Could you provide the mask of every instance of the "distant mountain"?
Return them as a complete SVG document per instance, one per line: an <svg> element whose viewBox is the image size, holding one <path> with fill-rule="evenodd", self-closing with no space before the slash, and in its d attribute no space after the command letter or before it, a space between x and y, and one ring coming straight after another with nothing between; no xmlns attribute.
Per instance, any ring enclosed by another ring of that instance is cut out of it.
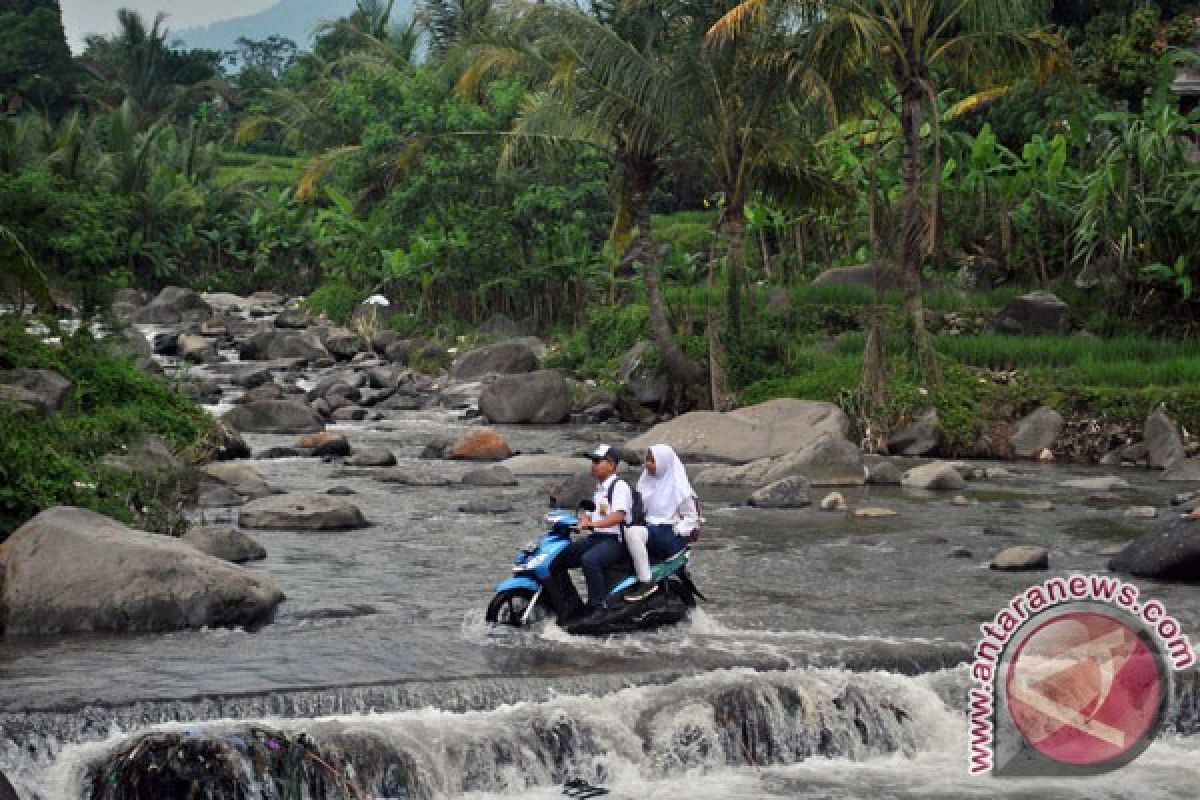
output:
<svg viewBox="0 0 1200 800"><path fill-rule="evenodd" d="M356 7L355 0L280 0L276 4L254 14L172 32L171 39L182 39L187 48L201 48L222 51L235 49L239 36L261 41L274 33L293 40L302 49L310 49L313 29L322 21L348 16ZM393 8L392 19L398 23L412 15L415 0L398 0Z"/></svg>

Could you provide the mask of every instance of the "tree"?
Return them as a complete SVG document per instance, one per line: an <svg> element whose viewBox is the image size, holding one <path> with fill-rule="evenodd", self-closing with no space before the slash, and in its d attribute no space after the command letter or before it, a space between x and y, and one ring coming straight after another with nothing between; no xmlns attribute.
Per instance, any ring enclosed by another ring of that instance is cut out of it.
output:
<svg viewBox="0 0 1200 800"><path fill-rule="evenodd" d="M57 0L0 0L0 114L7 110L19 110L22 104L34 106L45 113L61 111L74 89L75 72L61 20L61 10Z"/></svg>
<svg viewBox="0 0 1200 800"><path fill-rule="evenodd" d="M936 127L938 89L950 86L969 90L1042 68L1062 57L1061 41L1040 28L1045 4L1030 0L744 0L712 28L711 35L718 40L739 35L755 22L779 29L800 30L800 45L809 64L820 73L845 105L861 107L865 95L882 96L900 112L903 146L902 169L903 178L901 263L907 315L923 371L931 382L940 381L940 369L925 323L921 284L923 267L937 237L937 191L927 201L923 196L924 166L921 132L927 113ZM936 145L940 135L936 128L932 137Z"/></svg>

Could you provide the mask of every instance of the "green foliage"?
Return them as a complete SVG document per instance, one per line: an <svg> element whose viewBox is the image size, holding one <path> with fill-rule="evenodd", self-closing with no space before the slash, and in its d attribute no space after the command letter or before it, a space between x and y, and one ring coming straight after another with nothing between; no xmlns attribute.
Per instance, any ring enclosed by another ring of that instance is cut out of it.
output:
<svg viewBox="0 0 1200 800"><path fill-rule="evenodd" d="M365 291L349 286L339 281L333 281L320 285L306 297L303 304L304 308L314 314L325 314L329 319L338 324L346 323L357 305L369 296Z"/></svg>
<svg viewBox="0 0 1200 800"><path fill-rule="evenodd" d="M4 0L0 5L0 108L20 108L22 103L45 112L59 112L72 91L77 77L62 25L60 4L55 0Z"/></svg>
<svg viewBox="0 0 1200 800"><path fill-rule="evenodd" d="M5 366L55 369L74 383L70 406L47 419L21 413L13 406L0 405L0 532L9 532L45 507L63 504L80 505L129 522L133 517L127 500L135 492L145 501L154 501L148 479L105 468L103 456L123 453L147 434L161 434L174 448L183 449L198 445L212 432L212 418L157 379L137 368L130 358L113 353L102 340L93 339L85 330L64 338L62 349L49 346L25 332L13 317L0 319L0 348Z"/></svg>

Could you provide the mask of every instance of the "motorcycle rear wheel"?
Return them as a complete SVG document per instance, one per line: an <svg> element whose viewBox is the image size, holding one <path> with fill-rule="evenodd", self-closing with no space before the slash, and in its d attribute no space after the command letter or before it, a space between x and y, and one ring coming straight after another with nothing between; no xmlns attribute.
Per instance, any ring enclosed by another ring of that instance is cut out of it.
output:
<svg viewBox="0 0 1200 800"><path fill-rule="evenodd" d="M485 618L488 623L494 625L504 625L512 627L521 627L525 625L524 618L535 595L533 591L525 588L513 588L498 592L492 599L487 609ZM540 603L529 616L529 624L539 620L544 616L545 611Z"/></svg>

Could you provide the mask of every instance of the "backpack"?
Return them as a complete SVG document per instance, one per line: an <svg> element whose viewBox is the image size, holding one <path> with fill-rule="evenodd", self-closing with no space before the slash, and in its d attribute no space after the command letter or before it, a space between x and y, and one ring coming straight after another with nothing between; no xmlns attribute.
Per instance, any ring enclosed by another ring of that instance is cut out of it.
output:
<svg viewBox="0 0 1200 800"><path fill-rule="evenodd" d="M646 524L644 503L640 493L635 487L630 486L632 498L631 520L621 524L622 533L626 527L635 525L642 526ZM614 492L616 485L620 482L625 482L628 487L629 484L619 478L608 487L607 496L610 510L613 506L614 500Z"/></svg>

